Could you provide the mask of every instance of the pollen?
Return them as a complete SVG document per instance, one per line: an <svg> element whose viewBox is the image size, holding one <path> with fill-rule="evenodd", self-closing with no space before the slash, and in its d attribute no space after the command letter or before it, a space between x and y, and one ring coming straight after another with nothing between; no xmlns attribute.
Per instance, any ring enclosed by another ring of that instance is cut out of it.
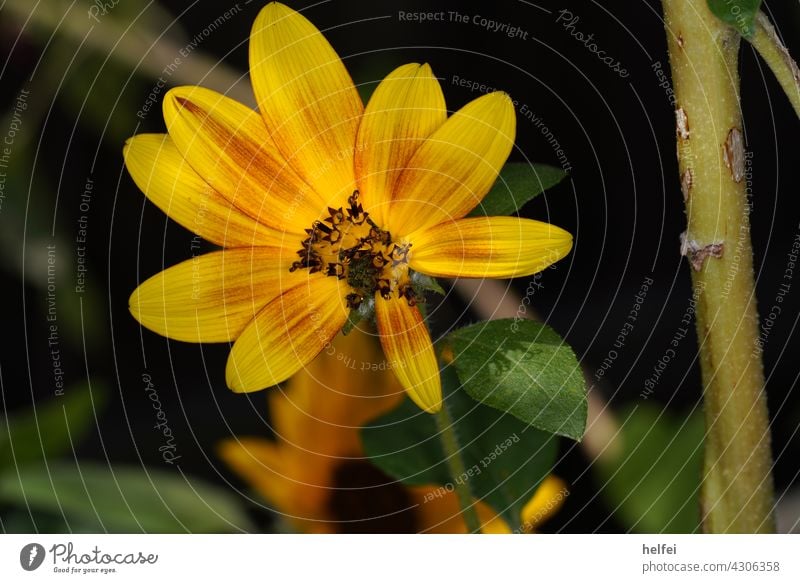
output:
<svg viewBox="0 0 800 583"><path fill-rule="evenodd" d="M321 221L316 221L304 232L308 235L297 252L299 259L291 264L290 271L307 268L310 273L320 273L346 281L352 291L346 297L348 309L357 309L365 299L378 296L386 300L396 297L405 299L409 305L414 306L422 301L422 296L415 290L411 280L408 262L411 243L395 242L390 232L377 225L364 210L359 200L359 191L355 190L348 199L346 208L327 208L328 216Z"/></svg>

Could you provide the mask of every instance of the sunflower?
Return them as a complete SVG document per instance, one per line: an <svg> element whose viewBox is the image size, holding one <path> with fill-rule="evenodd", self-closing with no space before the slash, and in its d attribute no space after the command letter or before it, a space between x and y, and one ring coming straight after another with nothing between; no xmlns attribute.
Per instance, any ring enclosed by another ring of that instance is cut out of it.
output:
<svg viewBox="0 0 800 583"><path fill-rule="evenodd" d="M222 249L189 260L164 271L141 284L130 297L130 311L143 326L172 339L193 342L234 342L226 368L226 382L234 392L250 392L283 382L319 355L354 313L374 313L382 347L401 385L421 408L433 413L441 407L441 384L432 342L419 308L421 274L434 277L511 278L536 273L569 253L572 235L550 224L513 217L467 217L493 185L514 144L516 120L512 100L502 91L480 96L448 117L442 90L429 65L406 64L393 71L379 84L365 108L341 59L323 36L305 17L281 4L271 2L257 16L250 39L250 73L259 112L202 87L177 87L166 93L163 108L168 134L142 134L129 139L123 151L127 168L140 189L171 218Z"/></svg>
<svg viewBox="0 0 800 583"><path fill-rule="evenodd" d="M359 428L399 404L404 393L395 376L387 371L379 347L372 337L361 331L354 331L347 336L340 335L321 355L287 382L285 390L270 392L268 396L275 441L259 437L231 437L220 443L218 450L223 460L281 515L294 531L313 533L358 532L397 532L464 533L466 529L455 493L436 486L404 487L383 474L365 458L359 437ZM551 476L542 483L522 512L522 523L531 531L554 512L563 498L561 481ZM477 501L476 508L483 533L510 533L509 525L484 504Z"/></svg>

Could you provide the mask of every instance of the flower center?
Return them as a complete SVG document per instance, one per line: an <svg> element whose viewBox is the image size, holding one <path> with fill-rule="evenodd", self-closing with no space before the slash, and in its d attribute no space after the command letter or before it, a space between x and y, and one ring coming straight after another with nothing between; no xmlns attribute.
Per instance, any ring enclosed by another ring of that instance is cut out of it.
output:
<svg viewBox="0 0 800 583"><path fill-rule="evenodd" d="M393 241L390 232L379 227L362 208L357 189L348 199L348 208L328 209L329 216L322 221L315 221L310 228L305 230L308 235L297 252L301 260L293 262L290 272L305 267L312 273L320 272L347 282L353 291L346 297L348 308L357 309L366 298L374 297L376 293L387 301L394 294L399 298L405 298L412 307L421 301L421 297L415 290L411 282L408 264L408 255L411 243L400 244Z"/></svg>

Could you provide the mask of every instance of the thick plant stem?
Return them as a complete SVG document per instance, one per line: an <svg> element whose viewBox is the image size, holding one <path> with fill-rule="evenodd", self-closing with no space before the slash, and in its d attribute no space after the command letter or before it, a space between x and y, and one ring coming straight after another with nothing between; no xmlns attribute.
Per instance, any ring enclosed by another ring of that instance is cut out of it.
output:
<svg viewBox="0 0 800 583"><path fill-rule="evenodd" d="M686 255L692 270L703 386L706 427L704 473L701 491L703 530L710 533L749 533L774 531L770 440L756 308L745 174L745 155L739 96L738 57L740 38L737 32L714 17L702 0L663 0L675 97L679 168L688 221L687 232L682 236L681 251Z"/></svg>
<svg viewBox="0 0 800 583"><path fill-rule="evenodd" d="M773 72L791 103L796 113L800 118L800 70L781 41L775 29L764 13L759 13L756 18L756 28L752 38L748 39Z"/></svg>
<svg viewBox="0 0 800 583"><path fill-rule="evenodd" d="M466 468L461 456L461 452L446 402L444 402L439 412L434 415L447 462L449 471L466 527L468 533L480 533L480 521L478 517L472 495L467 484L462 478L466 475Z"/></svg>

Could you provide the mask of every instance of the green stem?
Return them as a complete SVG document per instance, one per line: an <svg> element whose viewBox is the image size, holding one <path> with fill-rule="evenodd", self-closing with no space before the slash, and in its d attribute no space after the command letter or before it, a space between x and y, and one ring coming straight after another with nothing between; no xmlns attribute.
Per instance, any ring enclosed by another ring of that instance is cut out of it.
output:
<svg viewBox="0 0 800 583"><path fill-rule="evenodd" d="M434 415L447 462L449 471L466 527L468 533L480 533L480 523L470 489L465 479L466 473L466 467L461 456L461 451L450 414L447 408L447 403L443 402L440 411Z"/></svg>
<svg viewBox="0 0 800 583"><path fill-rule="evenodd" d="M776 77L791 103L796 113L800 118L800 70L779 38L775 29L764 13L759 13L756 18L756 29L754 35L748 40L759 53Z"/></svg>
<svg viewBox="0 0 800 583"><path fill-rule="evenodd" d="M745 156L739 95L738 56L740 37L736 31L713 16L704 1L663 0L676 105L679 166L688 224L681 248L692 268L706 424L706 432L701 500L704 531L714 533L774 532L770 439L756 309L745 171Z"/></svg>

